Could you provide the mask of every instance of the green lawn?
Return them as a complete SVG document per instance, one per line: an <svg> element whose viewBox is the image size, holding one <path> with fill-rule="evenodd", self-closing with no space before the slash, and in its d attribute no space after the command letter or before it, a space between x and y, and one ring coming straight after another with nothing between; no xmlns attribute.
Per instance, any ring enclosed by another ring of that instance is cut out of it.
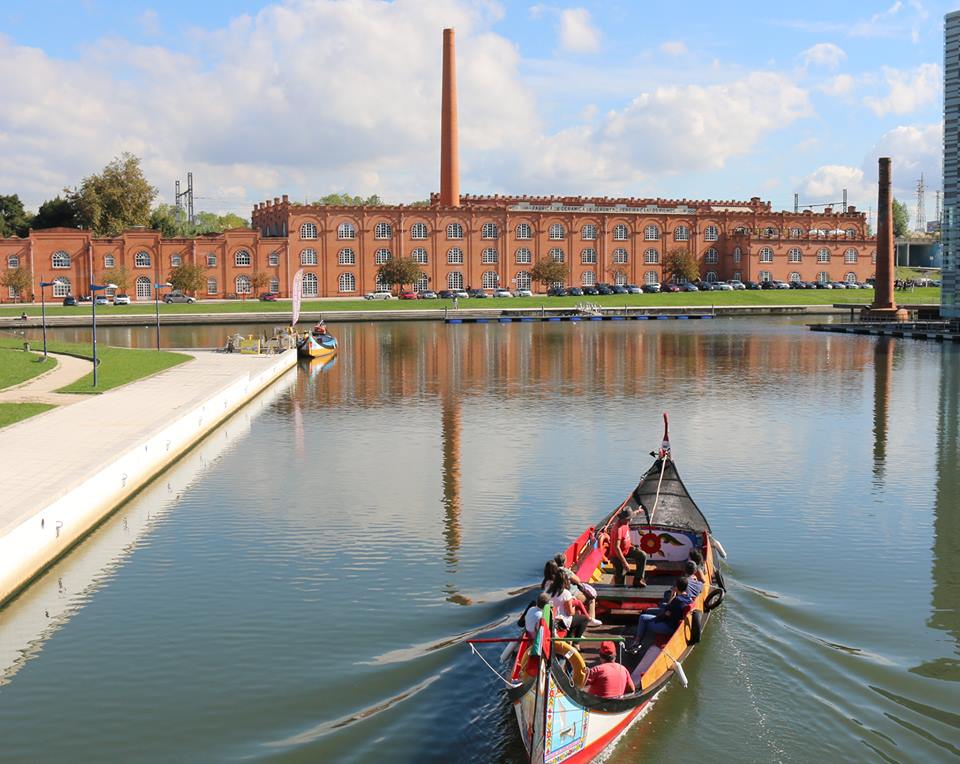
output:
<svg viewBox="0 0 960 764"><path fill-rule="evenodd" d="M51 358L44 359L41 355L21 350L3 349L0 353L0 390L15 385L31 379L50 369L54 368L56 364L55 360Z"/></svg>
<svg viewBox="0 0 960 764"><path fill-rule="evenodd" d="M567 297L557 298L538 295L531 298L467 299L459 301L460 307L504 308L509 307L571 307L580 302L589 302L603 306L634 306L787 305L850 303L867 303L873 301L873 290L746 290L748 291ZM441 309L452 306L451 300L402 300L376 301L333 299L303 301L302 311L323 311ZM290 314L290 300L271 302L239 301L160 305L161 314L267 312ZM911 292L896 292L896 300L910 304L940 304L940 288L918 288ZM153 303L124 306L98 306L98 315L125 314L154 314ZM90 306L67 307L55 306L47 308L48 315L90 315ZM0 315L40 314L39 306L0 307Z"/></svg>
<svg viewBox="0 0 960 764"><path fill-rule="evenodd" d="M92 372L79 380L57 391L64 393L99 393L151 375L192 359L187 354L118 348L98 344L98 355L100 362L98 369L98 385L95 389L92 384L93 378ZM50 352L74 355L89 359L92 357L90 345L60 342L48 342L48 348ZM22 346L22 340L9 337L0 337L0 348L14 348Z"/></svg>
<svg viewBox="0 0 960 764"><path fill-rule="evenodd" d="M51 404L39 403L0 403L0 428L4 427L48 410L55 407Z"/></svg>

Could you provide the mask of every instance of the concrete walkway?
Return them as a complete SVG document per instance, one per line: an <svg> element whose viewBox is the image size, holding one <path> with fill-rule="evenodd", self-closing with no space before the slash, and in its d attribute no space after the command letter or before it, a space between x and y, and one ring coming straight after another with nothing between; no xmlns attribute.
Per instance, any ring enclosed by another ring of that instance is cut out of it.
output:
<svg viewBox="0 0 960 764"><path fill-rule="evenodd" d="M49 353L49 357L54 358L57 363L55 368L37 377L19 385L0 391L0 402L9 403L35 402L62 405L79 402L90 396L82 394L70 394L56 393L55 391L89 374L92 370L92 362L71 356Z"/></svg>

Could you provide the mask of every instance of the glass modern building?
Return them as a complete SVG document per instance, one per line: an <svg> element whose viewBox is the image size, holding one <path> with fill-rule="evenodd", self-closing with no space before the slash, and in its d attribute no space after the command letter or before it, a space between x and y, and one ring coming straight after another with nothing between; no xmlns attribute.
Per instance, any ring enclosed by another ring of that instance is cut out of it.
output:
<svg viewBox="0 0 960 764"><path fill-rule="evenodd" d="M953 320L960 320L960 240L960 158L960 10L945 15L944 82L944 138L943 181L944 197L942 238L943 250L942 315Z"/></svg>

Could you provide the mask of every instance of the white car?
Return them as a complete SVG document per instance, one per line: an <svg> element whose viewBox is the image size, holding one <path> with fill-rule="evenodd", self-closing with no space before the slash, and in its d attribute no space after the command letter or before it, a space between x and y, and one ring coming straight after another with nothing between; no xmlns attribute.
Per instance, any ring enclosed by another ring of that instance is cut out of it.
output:
<svg viewBox="0 0 960 764"><path fill-rule="evenodd" d="M746 290L746 285L742 281L738 280L731 280L727 283L735 290Z"/></svg>
<svg viewBox="0 0 960 764"><path fill-rule="evenodd" d="M469 299L470 295L466 290L462 290L453 289L452 292L453 297L460 299Z"/></svg>
<svg viewBox="0 0 960 764"><path fill-rule="evenodd" d="M725 282L717 282L713 284L715 289L721 291L734 291L734 287L730 284Z"/></svg>
<svg viewBox="0 0 960 764"><path fill-rule="evenodd" d="M114 296L113 301L114 305L127 305L131 304L131 301L129 295L123 294L118 294Z"/></svg>
<svg viewBox="0 0 960 764"><path fill-rule="evenodd" d="M532 291L528 289L517 289L512 293L516 297L532 297L533 295Z"/></svg>
<svg viewBox="0 0 960 764"><path fill-rule="evenodd" d="M790 283L782 281L774 281L775 287L777 289L792 289Z"/></svg>
<svg viewBox="0 0 960 764"><path fill-rule="evenodd" d="M392 293L388 291L374 291L376 292L371 292L364 295L364 300L389 300L393 299Z"/></svg>
<svg viewBox="0 0 960 764"><path fill-rule="evenodd" d="M493 297L498 298L506 297L507 298L512 298L514 295L507 289L498 288L493 291Z"/></svg>

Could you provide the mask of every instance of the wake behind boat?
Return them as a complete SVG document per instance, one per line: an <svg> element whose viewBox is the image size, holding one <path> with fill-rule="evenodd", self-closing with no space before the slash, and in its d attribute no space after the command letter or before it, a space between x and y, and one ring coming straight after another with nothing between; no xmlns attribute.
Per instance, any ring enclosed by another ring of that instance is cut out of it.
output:
<svg viewBox="0 0 960 764"><path fill-rule="evenodd" d="M596 526L588 527L564 552L569 571L595 607L595 619L579 621L582 637L575 636L578 622L565 623L554 598L525 623L534 623L516 640L469 640L473 645L480 642L513 642L518 644L506 693L515 710L521 736L531 762L538 764L587 764L605 750L638 718L653 698L675 675L688 684L681 665L699 641L712 611L723 601L725 589L715 558L714 547L723 550L711 535L709 524L685 488L670 453L666 414L664 440L654 462L631 494ZM627 684L610 697L608 678L615 674ZM629 555L617 554L616 549L629 549ZM594 664L603 668L588 670Z"/></svg>

